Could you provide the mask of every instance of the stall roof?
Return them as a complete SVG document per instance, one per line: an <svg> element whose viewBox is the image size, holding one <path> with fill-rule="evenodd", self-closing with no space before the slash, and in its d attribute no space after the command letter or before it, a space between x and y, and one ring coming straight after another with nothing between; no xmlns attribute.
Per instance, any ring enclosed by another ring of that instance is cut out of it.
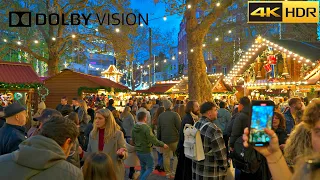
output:
<svg viewBox="0 0 320 180"><path fill-rule="evenodd" d="M68 71L76 74L82 78L86 79L90 81L91 81L99 86L107 87L111 87L120 89L125 90L129 90L129 88L125 86L110 80L109 79L103 78L96 76L86 74L70 70L71 69L63 69L61 73L67 72ZM55 76L53 76L48 78L44 81L48 81L50 79L54 77Z"/></svg>
<svg viewBox="0 0 320 180"><path fill-rule="evenodd" d="M176 83L156 83L156 84L148 89L144 90L139 90L135 92L139 93L165 93L170 90L170 89L176 85Z"/></svg>
<svg viewBox="0 0 320 180"><path fill-rule="evenodd" d="M38 76L30 64L22 63L2 62L0 62L0 82L5 83L15 84L24 83L28 84L37 83L42 83L41 79Z"/></svg>
<svg viewBox="0 0 320 180"><path fill-rule="evenodd" d="M313 62L320 60L320 42L305 42L290 40L277 40L271 39L270 41L277 44L282 47L287 49L304 57L311 60Z"/></svg>

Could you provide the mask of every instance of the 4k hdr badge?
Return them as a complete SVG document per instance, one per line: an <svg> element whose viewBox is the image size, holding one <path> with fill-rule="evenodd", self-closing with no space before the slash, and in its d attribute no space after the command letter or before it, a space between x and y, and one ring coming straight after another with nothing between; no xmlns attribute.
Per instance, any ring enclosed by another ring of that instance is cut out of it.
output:
<svg viewBox="0 0 320 180"><path fill-rule="evenodd" d="M260 2L254 1L248 1L248 23L319 23L319 2L301 1L258 1Z"/></svg>

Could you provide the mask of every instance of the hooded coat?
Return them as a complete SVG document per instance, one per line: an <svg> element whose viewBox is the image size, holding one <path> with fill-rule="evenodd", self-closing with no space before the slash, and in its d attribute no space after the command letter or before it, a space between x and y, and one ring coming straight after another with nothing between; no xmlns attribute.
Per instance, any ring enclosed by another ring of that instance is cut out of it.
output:
<svg viewBox="0 0 320 180"><path fill-rule="evenodd" d="M66 161L66 156L64 152L57 142L52 139L39 135L38 136L34 136L21 143L19 146L19 150L15 151L12 153L0 156L0 167L1 171L0 175L0 179L21 179L42 180L40 179L51 180L61 179L68 180L82 180L83 176L81 170L75 166L70 163Z"/></svg>

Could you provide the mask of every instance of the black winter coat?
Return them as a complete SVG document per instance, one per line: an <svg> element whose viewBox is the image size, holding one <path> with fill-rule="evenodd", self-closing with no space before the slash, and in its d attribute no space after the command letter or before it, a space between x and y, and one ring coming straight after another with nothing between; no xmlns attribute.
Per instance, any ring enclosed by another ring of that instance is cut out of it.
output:
<svg viewBox="0 0 320 180"><path fill-rule="evenodd" d="M1 129L0 127L0 156L6 154L10 153L18 149L19 149L19 145L22 141L26 140L27 137L25 132L25 128L20 126L12 125L5 123Z"/></svg>
<svg viewBox="0 0 320 180"><path fill-rule="evenodd" d="M184 156L184 145L183 147L184 140L184 135L183 131L185 124L189 124L194 125L194 121L190 113L187 113L183 118L180 129L179 134L179 138L177 150L177 154L179 155L178 160L177 168L176 169L175 180L191 180L192 178L192 160Z"/></svg>
<svg viewBox="0 0 320 180"><path fill-rule="evenodd" d="M230 138L230 147L232 147L233 148L235 143L237 139L243 135L244 129L250 125L250 115L249 117L250 111L250 107L244 107L242 111L240 113L236 118L233 123L232 130Z"/></svg>

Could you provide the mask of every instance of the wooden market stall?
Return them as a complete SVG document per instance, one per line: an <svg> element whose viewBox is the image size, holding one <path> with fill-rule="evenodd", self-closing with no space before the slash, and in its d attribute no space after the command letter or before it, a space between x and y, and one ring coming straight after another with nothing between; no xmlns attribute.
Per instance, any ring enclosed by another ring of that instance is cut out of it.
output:
<svg viewBox="0 0 320 180"><path fill-rule="evenodd" d="M26 106L29 119L32 117L32 113L37 110L38 100L38 96L37 92L43 87L43 83L34 70L31 64L20 63L4 62L0 62L0 96L1 101L0 105L5 106L10 103L18 101L21 104ZM31 124L26 124L27 128L29 128Z"/></svg>
<svg viewBox="0 0 320 180"><path fill-rule="evenodd" d="M300 96L304 96L317 93L320 89L320 66L319 62L320 58L320 42L304 42L289 40L269 40L259 36L233 68L226 79L226 81L236 87L243 86L243 95L251 95L255 98L262 99L267 96L286 96L290 97L298 95Z"/></svg>
<svg viewBox="0 0 320 180"><path fill-rule="evenodd" d="M144 90L138 90L135 92L139 95L144 96L149 96L151 99L154 98L169 97L174 98L174 94L172 92L173 87L178 83L181 81L161 81L159 82L158 82L153 86L148 89Z"/></svg>
<svg viewBox="0 0 320 180"><path fill-rule="evenodd" d="M71 103L71 99L75 97L79 98L83 98L87 95L91 93L95 93L100 95L101 93L114 99L115 99L115 105L120 105L120 101L117 100L120 99L128 92L129 92L129 88L125 86L115 82L108 79L82 73L77 72L67 69L65 69L60 73L48 78L44 82L46 87L49 89L50 93L47 99L47 107L54 108L60 103L61 97L66 96L70 102L67 103Z"/></svg>

